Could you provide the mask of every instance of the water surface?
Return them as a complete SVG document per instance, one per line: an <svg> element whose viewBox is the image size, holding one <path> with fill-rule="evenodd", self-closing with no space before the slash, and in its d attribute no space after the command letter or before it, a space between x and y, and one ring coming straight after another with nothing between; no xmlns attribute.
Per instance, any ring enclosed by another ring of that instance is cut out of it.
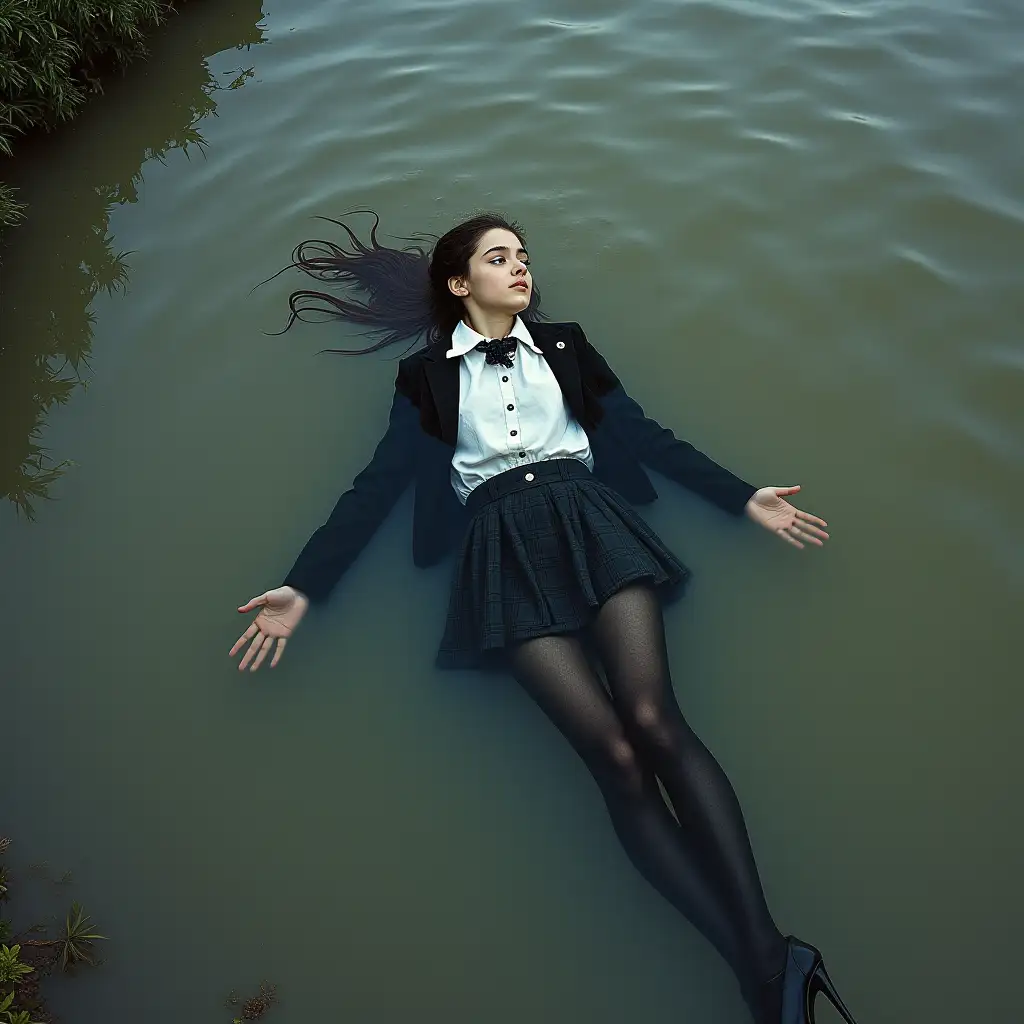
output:
<svg viewBox="0 0 1024 1024"><path fill-rule="evenodd" d="M1013 4L641 3L352 2L223 0L186 6L140 64L63 131L24 147L10 174L32 207L3 252L3 486L36 516L0 506L5 751L22 770L3 811L22 858L74 870L75 891L111 938L104 968L57 990L67 1020L223 1021L226 991L276 981L283 1003L268 1019L471 1023L746 1021L736 987L711 948L634 874L613 839L596 787L561 739L511 682L432 670L450 567L412 568L408 492L322 611L307 619L278 669L240 677L226 653L242 626L233 608L276 582L370 454L385 425L395 366L390 354L349 361L315 352L356 338L336 326L304 326L276 339L295 275L249 290L287 262L295 242L330 230L311 218L371 205L392 235L441 230L481 207L499 206L523 222L550 315L579 321L649 413L757 484L802 484L801 504L830 522L826 550L797 552L657 478L662 499L644 512L696 573L687 599L667 614L680 703L736 784L779 925L820 945L847 1000L864 1022L1013 1020L1024 841L1019 812L1024 429L1024 137L1019 133L1024 13Z"/></svg>

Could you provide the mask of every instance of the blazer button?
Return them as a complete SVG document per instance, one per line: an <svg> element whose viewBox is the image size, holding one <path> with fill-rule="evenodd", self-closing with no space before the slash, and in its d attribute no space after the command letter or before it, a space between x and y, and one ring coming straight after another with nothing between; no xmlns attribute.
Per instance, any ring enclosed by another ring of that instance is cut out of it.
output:
<svg viewBox="0 0 1024 1024"><path fill-rule="evenodd" d="M533 481L535 477L533 473L526 473L524 479L527 481Z"/></svg>
<svg viewBox="0 0 1024 1024"><path fill-rule="evenodd" d="M559 349L564 349L565 345L565 343L561 341L560 341L556 343L556 347Z"/></svg>

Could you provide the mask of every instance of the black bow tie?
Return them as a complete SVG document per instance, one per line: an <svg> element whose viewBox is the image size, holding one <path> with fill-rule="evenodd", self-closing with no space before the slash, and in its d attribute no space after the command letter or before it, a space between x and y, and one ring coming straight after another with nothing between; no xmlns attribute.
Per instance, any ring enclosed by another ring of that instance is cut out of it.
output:
<svg viewBox="0 0 1024 1024"><path fill-rule="evenodd" d="M475 345L475 350L486 352L486 364L500 364L508 368L513 366L512 355L515 351L517 344L517 338L513 336L508 336L504 338L482 341Z"/></svg>

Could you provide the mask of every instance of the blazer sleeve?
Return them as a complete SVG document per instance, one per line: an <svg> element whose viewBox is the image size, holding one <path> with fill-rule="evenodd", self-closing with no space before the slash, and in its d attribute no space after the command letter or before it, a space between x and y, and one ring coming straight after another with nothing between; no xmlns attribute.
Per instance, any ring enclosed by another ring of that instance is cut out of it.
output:
<svg viewBox="0 0 1024 1024"><path fill-rule="evenodd" d="M350 488L341 495L327 521L312 534L282 583L304 593L314 605L325 602L334 586L363 549L411 481L414 473L420 428L418 409L407 394L408 388L402 379L404 370L400 368L386 432L377 445L371 460L355 477Z"/></svg>
<svg viewBox="0 0 1024 1024"><path fill-rule="evenodd" d="M757 488L726 469L647 415L639 404L626 391L603 357L589 342L580 326L573 324L578 332L577 347L583 380L595 382L601 393L601 404L612 431L636 459L734 515L742 514L746 504Z"/></svg>

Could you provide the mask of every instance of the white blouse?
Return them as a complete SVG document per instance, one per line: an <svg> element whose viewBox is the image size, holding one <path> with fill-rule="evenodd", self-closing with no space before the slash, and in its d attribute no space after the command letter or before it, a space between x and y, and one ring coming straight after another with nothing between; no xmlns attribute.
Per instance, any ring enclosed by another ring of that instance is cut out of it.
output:
<svg viewBox="0 0 1024 1024"><path fill-rule="evenodd" d="M486 354L473 348L478 342L488 340L461 321L454 331L446 358L461 358L458 436L451 471L451 482L463 505L473 489L489 478L510 469L551 458L575 457L593 469L593 459L587 434L572 413L551 370L519 316L509 334L520 340L513 355L513 368L486 363Z"/></svg>

